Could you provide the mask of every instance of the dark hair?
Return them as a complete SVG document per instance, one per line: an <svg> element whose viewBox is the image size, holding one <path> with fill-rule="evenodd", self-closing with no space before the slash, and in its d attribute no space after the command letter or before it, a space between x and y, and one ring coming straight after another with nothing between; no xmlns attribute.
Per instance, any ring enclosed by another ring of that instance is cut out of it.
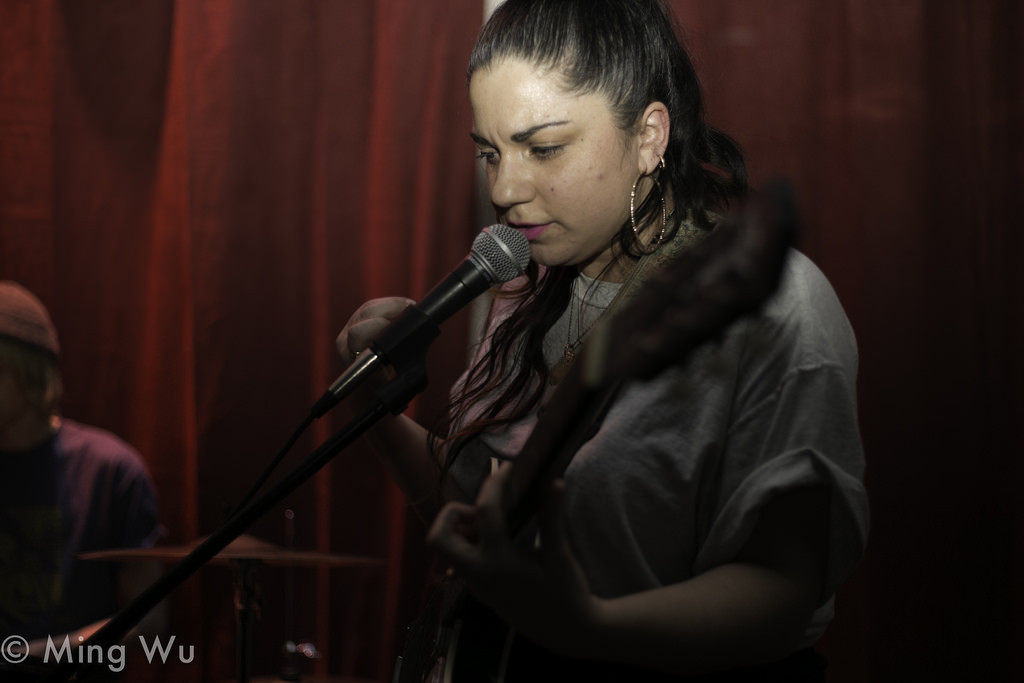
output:
<svg viewBox="0 0 1024 683"><path fill-rule="evenodd" d="M559 74L568 92L606 95L618 126L625 132L635 130L647 105L658 100L669 110L670 136L664 156L665 168L657 173L660 186L670 193L673 221L665 240L671 239L684 219L703 229L713 228L713 214L747 193L747 175L741 151L729 137L705 124L702 89L690 58L680 41L673 17L659 0L508 0L498 7L481 31L470 58L467 77L501 59L519 59ZM543 272L531 263L527 284L508 295L514 298L512 314L494 330L490 352L473 366L462 389L449 407L454 423L461 428L448 439L448 467L467 440L494 426L513 422L529 413L542 397L548 371L543 355L543 338L568 305L575 267L548 267ZM640 226L661 218L661 202L653 190L637 208L636 217ZM640 258L632 228L627 221L617 234L621 257ZM471 405L486 399L490 404L470 425L461 424Z"/></svg>

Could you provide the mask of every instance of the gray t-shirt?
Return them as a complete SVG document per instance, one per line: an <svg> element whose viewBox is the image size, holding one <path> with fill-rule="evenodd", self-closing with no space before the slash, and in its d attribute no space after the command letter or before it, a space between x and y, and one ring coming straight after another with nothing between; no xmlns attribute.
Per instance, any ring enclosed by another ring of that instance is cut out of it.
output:
<svg viewBox="0 0 1024 683"><path fill-rule="evenodd" d="M868 523L867 497L862 482L864 462L856 411L857 350L852 329L827 279L809 259L793 250L779 287L758 316L742 319L727 329L720 340L700 346L685 360L651 380L627 385L607 414L597 434L580 449L566 471L566 511L572 547L596 595L614 597L683 581L736 558L765 504L782 493L811 484L830 488L829 550L825 590L820 607L801 645L810 645L821 636L832 616L832 595L863 555ZM452 474L463 491L475 491L491 468L491 458L515 458L537 421L534 415L501 434L486 434L465 447ZM565 320L551 330L565 343ZM502 318L501 310L494 312L491 329ZM487 353L486 336L478 353Z"/></svg>

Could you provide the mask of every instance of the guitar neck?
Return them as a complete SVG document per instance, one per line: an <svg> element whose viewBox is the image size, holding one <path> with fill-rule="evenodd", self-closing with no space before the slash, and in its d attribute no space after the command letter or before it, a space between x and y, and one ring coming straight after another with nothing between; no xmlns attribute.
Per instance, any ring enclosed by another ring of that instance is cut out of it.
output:
<svg viewBox="0 0 1024 683"><path fill-rule="evenodd" d="M612 381L603 374L597 376L583 372L570 372L558 386L541 412L541 418L524 447L524 452L549 454L543 458L518 458L509 474L503 498L509 531L516 536L539 506L552 482L560 477L577 451L595 434L619 391L622 382ZM590 349L575 361L585 366L587 356L595 353Z"/></svg>
<svg viewBox="0 0 1024 683"><path fill-rule="evenodd" d="M541 411L538 422L510 471L503 499L510 530L517 531L536 512L553 479L562 475L576 451L593 436L622 386L629 379L645 379L684 361L690 351L716 336L737 319L756 310L775 289L779 281L788 250L795 237L797 224L795 204L788 186L776 183L757 201L748 201L741 210L721 222L710 234L696 241L682 240L666 249L666 258L636 281L642 289L621 312L598 322L578 356ZM641 260L638 269L650 264Z"/></svg>

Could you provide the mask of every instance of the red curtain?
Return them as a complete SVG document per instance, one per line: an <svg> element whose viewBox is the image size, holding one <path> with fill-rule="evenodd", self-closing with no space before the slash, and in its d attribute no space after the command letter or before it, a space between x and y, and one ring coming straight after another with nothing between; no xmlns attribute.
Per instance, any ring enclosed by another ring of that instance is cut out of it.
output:
<svg viewBox="0 0 1024 683"><path fill-rule="evenodd" d="M172 0L3 0L0 4L0 278L19 280L46 301L62 334L67 416L114 430L140 448L156 481L169 543L185 543L212 531L338 372L332 339L359 302L386 294L420 295L463 257L477 229L464 67L482 13L481 1ZM1023 9L1013 0L776 0L672 0L707 86L709 116L745 146L756 182L780 174L794 181L806 219L801 244L835 283L858 333L862 356L860 398L874 519L868 557L840 596L838 618L822 646L832 658L830 681L1010 680L1021 675L1019 554L1023 509L1010 494L1021 480L1022 292L1016 199L1022 174ZM415 615L429 561L421 528L369 452L353 446L249 531L267 541L288 543L284 509L293 510L295 547L384 559L379 568L261 568L262 616L255 626L254 672L273 674L285 639L310 640L326 655L306 670L385 680L405 624ZM136 667L133 680L216 681L234 678L235 635L231 570L212 566L174 593L171 634L197 651L195 663ZM430 355L431 388L413 409L428 416L463 361L465 319L450 320ZM287 469L345 422L344 410L318 422L282 466Z"/></svg>

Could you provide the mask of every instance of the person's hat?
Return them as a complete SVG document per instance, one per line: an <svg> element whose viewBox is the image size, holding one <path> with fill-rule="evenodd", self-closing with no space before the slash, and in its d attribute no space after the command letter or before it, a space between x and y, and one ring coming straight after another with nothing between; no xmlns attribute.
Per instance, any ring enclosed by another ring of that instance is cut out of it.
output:
<svg viewBox="0 0 1024 683"><path fill-rule="evenodd" d="M10 281L0 281L0 336L5 336L40 348L58 357L60 351L57 332L44 305L37 297L16 282Z"/></svg>

